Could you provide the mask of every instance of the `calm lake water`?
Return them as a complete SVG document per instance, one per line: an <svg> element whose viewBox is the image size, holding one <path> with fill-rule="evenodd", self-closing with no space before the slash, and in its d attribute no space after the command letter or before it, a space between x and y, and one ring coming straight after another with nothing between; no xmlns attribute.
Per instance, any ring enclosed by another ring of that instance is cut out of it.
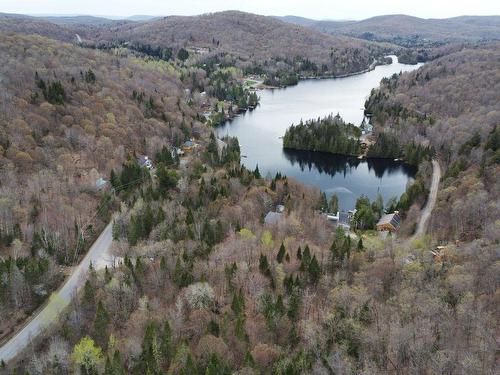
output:
<svg viewBox="0 0 500 375"><path fill-rule="evenodd" d="M253 170L257 164L262 175L274 175L279 172L307 184L317 186L329 196L334 193L338 194L341 210L353 209L356 199L362 194L367 194L373 200L380 191L385 201L394 196L398 197L405 191L408 181L413 178L415 171L402 163L389 160L360 160L322 153L283 150L281 137L292 123L338 113L348 122L359 125L363 118L364 103L372 88L378 87L380 80L395 73L417 69L421 65L408 65L397 63L397 57L393 56L392 65L379 66L370 72L346 78L300 81L298 85L282 89L266 90L260 91L260 105L257 109L240 116L218 128L218 136L230 135L238 137L243 157L242 162L247 168Z"/></svg>

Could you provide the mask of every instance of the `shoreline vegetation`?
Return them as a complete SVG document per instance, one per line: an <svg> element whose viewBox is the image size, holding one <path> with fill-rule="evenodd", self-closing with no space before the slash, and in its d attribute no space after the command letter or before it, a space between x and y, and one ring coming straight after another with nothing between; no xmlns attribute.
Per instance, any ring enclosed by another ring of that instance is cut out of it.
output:
<svg viewBox="0 0 500 375"><path fill-rule="evenodd" d="M386 56L380 59L375 59L368 68L355 72L338 75L327 75L307 76L291 73L287 73L290 79L285 82L291 82L288 84L272 84L269 77L262 79L262 77L258 80L253 76L246 77L243 79L245 92L255 96L258 91L268 90L283 89L297 85L301 81L312 80L335 79L346 78L370 72L374 70L377 66L384 65L389 65L393 63L392 56ZM218 118L212 118L211 120L213 125L216 126L222 125L226 120L230 122L240 115L257 108L260 104L260 97L256 96L255 104L242 108L238 107L238 110L233 110L228 113L221 111L214 112L215 115L221 113ZM248 87L245 86L247 82L253 83Z"/></svg>
<svg viewBox="0 0 500 375"><path fill-rule="evenodd" d="M289 127L283 138L283 149L290 149L315 152L323 152L335 155L371 159L390 159L403 162L409 165L417 167L425 159L429 159L434 153L430 147L411 142L401 145L397 138L387 132L379 132L374 134L367 130L364 121L359 127L350 123L346 123L339 114L335 115L331 114L325 117L309 120Z"/></svg>

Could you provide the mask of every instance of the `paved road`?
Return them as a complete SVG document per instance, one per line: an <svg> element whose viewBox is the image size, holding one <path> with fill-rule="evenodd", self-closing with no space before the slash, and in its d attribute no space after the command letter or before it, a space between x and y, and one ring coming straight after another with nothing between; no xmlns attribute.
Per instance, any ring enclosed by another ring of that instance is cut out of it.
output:
<svg viewBox="0 0 500 375"><path fill-rule="evenodd" d="M98 268L103 267L108 264L112 264L112 257L110 253L110 246L112 242L112 223L109 223L104 230L91 247L86 255L60 289L51 296L48 303L16 334L0 348L0 360L7 362L11 360L24 350L29 344L31 340L35 338L49 326L55 322L57 322L62 311L68 306L78 290L84 285L90 262Z"/></svg>
<svg viewBox="0 0 500 375"><path fill-rule="evenodd" d="M428 199L426 205L423 210L419 221L417 224L417 229L415 233L412 238L414 239L423 235L426 231L428 222L430 218L431 213L435 205L437 199L437 195L439 186L439 182L441 178L441 169L438 161L432 159L433 171L432 180Z"/></svg>
<svg viewBox="0 0 500 375"><path fill-rule="evenodd" d="M0 348L0 360L7 362L12 359L25 349L34 338L39 335L42 331L53 323L57 321L62 311L67 307L78 290L84 283L86 273L88 269L90 262L98 268L113 264L113 260L109 250L112 242L112 224L110 222L89 250L87 254L58 292L54 293L44 308L40 311L14 336ZM432 211L436 203L439 184L441 177L441 169L439 163L433 159L433 173L431 186L428 200L417 226L417 230L413 238L416 238L424 234Z"/></svg>

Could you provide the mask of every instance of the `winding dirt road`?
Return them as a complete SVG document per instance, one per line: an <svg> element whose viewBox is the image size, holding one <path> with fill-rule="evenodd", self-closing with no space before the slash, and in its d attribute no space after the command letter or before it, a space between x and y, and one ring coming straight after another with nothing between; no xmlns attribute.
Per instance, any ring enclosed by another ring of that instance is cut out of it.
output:
<svg viewBox="0 0 500 375"><path fill-rule="evenodd" d="M439 184L441 177L441 168L438 161L432 160L433 169L432 180L428 199L426 205L423 210L419 221L417 224L417 228L415 233L412 237L413 240L425 234L430 216L435 205L437 198Z"/></svg>
<svg viewBox="0 0 500 375"><path fill-rule="evenodd" d="M80 288L84 285L86 277L85 277L91 263L97 268L104 268L104 265L113 265L112 256L110 253L110 249L112 241L112 221L106 227L91 247L84 258L59 290L50 296L48 303L31 318L24 327L0 348L0 359L7 363L23 351L30 343L34 339L48 327L59 320L60 315L69 304Z"/></svg>

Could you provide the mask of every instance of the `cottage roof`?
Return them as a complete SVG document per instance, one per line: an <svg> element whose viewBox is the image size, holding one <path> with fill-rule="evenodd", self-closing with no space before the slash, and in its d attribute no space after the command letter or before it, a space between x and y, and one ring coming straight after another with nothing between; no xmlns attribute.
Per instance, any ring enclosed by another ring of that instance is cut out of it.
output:
<svg viewBox="0 0 500 375"><path fill-rule="evenodd" d="M276 223L281 219L283 214L278 212L268 212L265 217L263 221L267 224L274 224Z"/></svg>
<svg viewBox="0 0 500 375"><path fill-rule="evenodd" d="M401 220L399 214L395 212L396 213L387 214L383 215L377 224L378 225L386 225L391 224L394 228L398 228L400 226Z"/></svg>

